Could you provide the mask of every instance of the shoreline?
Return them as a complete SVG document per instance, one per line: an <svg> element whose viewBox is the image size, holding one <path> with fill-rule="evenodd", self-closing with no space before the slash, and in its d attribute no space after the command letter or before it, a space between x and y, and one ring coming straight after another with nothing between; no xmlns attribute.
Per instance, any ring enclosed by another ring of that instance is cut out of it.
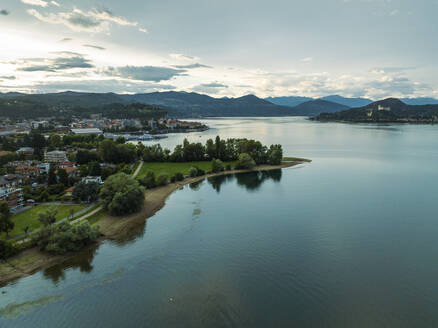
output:
<svg viewBox="0 0 438 328"><path fill-rule="evenodd" d="M144 222L165 206L168 197L175 191L180 189L186 185L198 182L216 176L253 172L256 171L267 171L281 169L290 167L305 163L311 162L312 160L302 159L291 161L286 161L279 165L260 165L251 170L246 169L240 170L233 170L207 174L199 177L187 178L182 181L168 184L168 185L147 190L145 197L145 203L142 209L137 213L126 216L120 216L116 217L107 215L97 222L100 228L102 236L98 239L97 245L107 240L118 240L128 235L136 227ZM53 265L62 263L77 255L77 252L63 255L54 255L40 251L36 247L28 249L0 264L0 288L5 286L10 283L24 277L32 275ZM95 247L96 243L88 246L89 247Z"/></svg>

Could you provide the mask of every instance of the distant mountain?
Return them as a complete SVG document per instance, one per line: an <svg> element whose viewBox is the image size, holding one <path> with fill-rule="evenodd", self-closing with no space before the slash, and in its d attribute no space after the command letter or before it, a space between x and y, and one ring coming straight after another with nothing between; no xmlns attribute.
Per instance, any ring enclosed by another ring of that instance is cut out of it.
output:
<svg viewBox="0 0 438 328"><path fill-rule="evenodd" d="M324 100L316 99L318 100L313 100L305 102L295 107L294 108L298 115L308 116L312 116L317 115L321 113L331 113L338 112L350 108L344 105Z"/></svg>
<svg viewBox="0 0 438 328"><path fill-rule="evenodd" d="M121 96L126 102L138 102L146 104L162 106L168 110L169 115L179 117L209 117L232 116L290 116L297 115L293 108L276 105L252 95L249 95L237 98L214 98L209 96L196 93L178 92L171 91L169 92L157 92L144 94L126 95Z"/></svg>
<svg viewBox="0 0 438 328"><path fill-rule="evenodd" d="M438 100L433 98L421 97L419 98L401 98L400 100L409 105L434 105L438 104Z"/></svg>
<svg viewBox="0 0 438 328"><path fill-rule="evenodd" d="M322 100L324 100L344 105L351 108L363 107L373 102L372 100L364 98L350 98L344 97L337 95L331 95L333 96L329 96L320 98Z"/></svg>
<svg viewBox="0 0 438 328"><path fill-rule="evenodd" d="M271 97L265 98L265 100L277 105L293 107L297 106L303 103L308 101L313 100L313 98L305 97L294 96L290 96L288 97Z"/></svg>
<svg viewBox="0 0 438 328"><path fill-rule="evenodd" d="M396 98L388 98L388 99L377 101L362 107L347 110L335 113L322 113L312 119L320 121L339 121L350 122L373 123L438 123L438 105L409 105Z"/></svg>

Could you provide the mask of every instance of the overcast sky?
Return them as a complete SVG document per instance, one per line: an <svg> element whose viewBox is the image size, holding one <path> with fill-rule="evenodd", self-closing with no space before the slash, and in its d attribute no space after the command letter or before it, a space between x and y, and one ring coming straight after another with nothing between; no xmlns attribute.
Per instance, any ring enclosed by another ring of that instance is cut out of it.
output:
<svg viewBox="0 0 438 328"><path fill-rule="evenodd" d="M0 91L51 92L68 90L98 92L121 92L125 93L173 90L193 91L218 96L239 96L251 93L260 96L324 96L332 94L367 97L375 99L391 96L399 97L438 96L438 43L436 37L438 29L438 0L178 0L108 0L97 2L81 0L1 0L0 8Z"/></svg>

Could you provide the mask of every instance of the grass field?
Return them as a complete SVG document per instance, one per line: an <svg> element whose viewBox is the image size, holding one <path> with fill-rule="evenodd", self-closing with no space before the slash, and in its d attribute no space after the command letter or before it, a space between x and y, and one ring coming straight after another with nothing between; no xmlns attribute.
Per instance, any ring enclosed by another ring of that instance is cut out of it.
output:
<svg viewBox="0 0 438 328"><path fill-rule="evenodd" d="M38 219L40 213L45 213L48 209L55 208L58 212L56 217L58 221L59 220L71 215L71 210L73 209L75 213L85 208L88 205L38 205L28 210L26 210L12 217L12 220L15 224L14 228L10 233L9 231L9 236L14 236L19 235L24 233L24 229L27 225L29 228L29 232L38 228L42 225L41 224ZM2 236L6 236L3 233Z"/></svg>
<svg viewBox="0 0 438 328"><path fill-rule="evenodd" d="M160 173L165 173L169 175L169 177L173 176L176 173L180 172L185 175L188 175L190 167L196 166L205 171L211 171L211 162L207 161L202 161L200 162L184 162L180 163L158 162L145 162L139 173L137 177L138 178L145 176L148 171L153 171L157 177ZM225 162L224 165L225 166L229 164L234 167L235 162Z"/></svg>

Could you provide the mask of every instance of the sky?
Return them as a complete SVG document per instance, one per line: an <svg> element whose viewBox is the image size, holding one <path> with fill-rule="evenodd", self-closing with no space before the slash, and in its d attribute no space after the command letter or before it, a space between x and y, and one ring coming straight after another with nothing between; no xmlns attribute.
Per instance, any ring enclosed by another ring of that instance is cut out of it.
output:
<svg viewBox="0 0 438 328"><path fill-rule="evenodd" d="M438 97L438 74L436 33L438 29L438 0L177 0L107 0L98 2L81 0L1 0L0 8L0 92L15 92L44 93L70 90L93 92L137 93L172 90L203 93L217 97L236 97L252 93L260 97L279 96L297 96L320 97L335 94L351 97L365 97L377 100L388 97Z"/></svg>

